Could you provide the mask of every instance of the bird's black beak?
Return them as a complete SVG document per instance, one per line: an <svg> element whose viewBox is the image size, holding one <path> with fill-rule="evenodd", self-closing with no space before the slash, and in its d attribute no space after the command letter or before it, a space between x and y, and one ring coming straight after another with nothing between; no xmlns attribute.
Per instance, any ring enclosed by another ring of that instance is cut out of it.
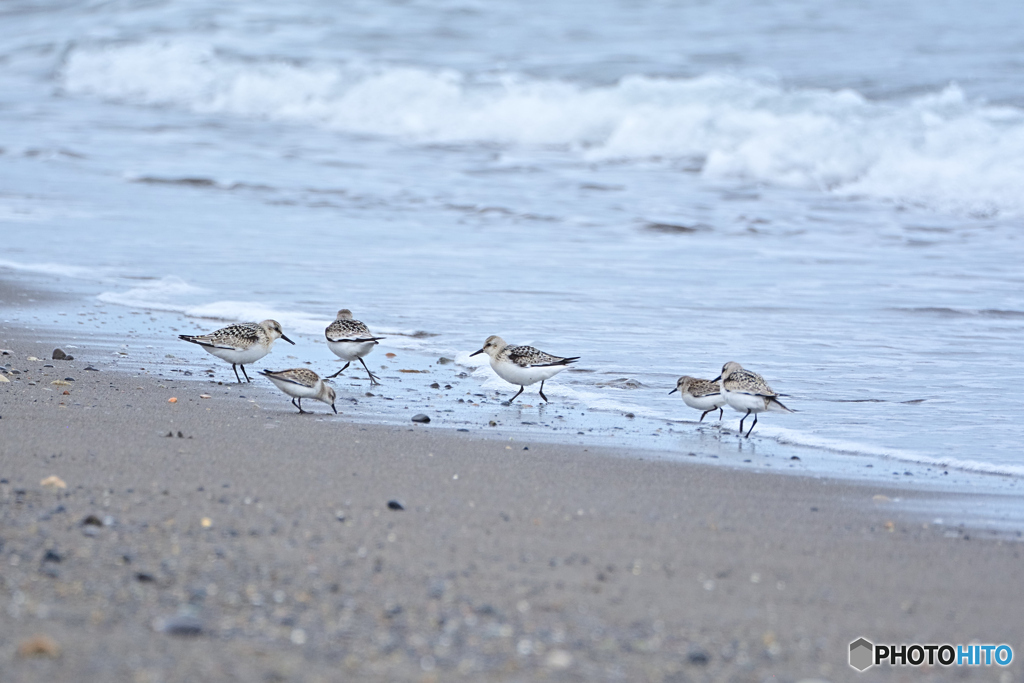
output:
<svg viewBox="0 0 1024 683"><path fill-rule="evenodd" d="M482 347L481 349L474 353L470 354L470 358L471 357L484 353L484 349Z"/></svg>
<svg viewBox="0 0 1024 683"><path fill-rule="evenodd" d="M291 340L286 336L282 333L281 337L283 340L295 346L295 342Z"/></svg>
<svg viewBox="0 0 1024 683"><path fill-rule="evenodd" d="M719 376L712 380L710 381L714 382L717 382L721 380L721 375L719 375Z"/></svg>
<svg viewBox="0 0 1024 683"><path fill-rule="evenodd" d="M674 388L669 392L669 396L679 390L677 389L679 388Z"/></svg>

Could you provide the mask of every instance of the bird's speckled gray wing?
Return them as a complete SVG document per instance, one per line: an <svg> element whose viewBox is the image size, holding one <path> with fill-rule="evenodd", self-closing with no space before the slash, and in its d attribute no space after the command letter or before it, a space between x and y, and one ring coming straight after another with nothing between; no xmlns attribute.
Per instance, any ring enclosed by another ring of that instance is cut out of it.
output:
<svg viewBox="0 0 1024 683"><path fill-rule="evenodd" d="M724 380L724 386L728 391L738 393L743 393L771 398L778 395L774 392L761 376L756 373L746 370L742 370L732 374L728 379Z"/></svg>
<svg viewBox="0 0 1024 683"><path fill-rule="evenodd" d="M273 378L309 388L313 388L320 379L316 373L308 369L301 368L276 371L264 370L260 373Z"/></svg>
<svg viewBox="0 0 1024 683"><path fill-rule="evenodd" d="M379 339L371 334L367 326L363 323L359 321L350 319L342 319L333 322L325 329L325 335L328 341L336 342L345 341L357 342L358 341L369 341Z"/></svg>
<svg viewBox="0 0 1024 683"><path fill-rule="evenodd" d="M183 339L204 346L223 349L240 350L248 349L255 344L260 343L265 333L258 323L237 323L204 335L179 335Z"/></svg>
<svg viewBox="0 0 1024 683"><path fill-rule="evenodd" d="M721 394L719 383L708 380L696 379L690 382L689 393L696 398L715 395Z"/></svg>
<svg viewBox="0 0 1024 683"><path fill-rule="evenodd" d="M543 352L531 346L507 346L501 354L520 367L539 367L557 365L566 365L578 359L578 357L571 358L559 357Z"/></svg>

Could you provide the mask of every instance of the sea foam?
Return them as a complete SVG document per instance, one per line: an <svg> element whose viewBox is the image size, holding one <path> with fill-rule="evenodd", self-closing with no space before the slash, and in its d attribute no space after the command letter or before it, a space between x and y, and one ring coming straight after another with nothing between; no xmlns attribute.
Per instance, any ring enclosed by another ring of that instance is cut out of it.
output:
<svg viewBox="0 0 1024 683"><path fill-rule="evenodd" d="M774 81L717 73L691 78L626 77L606 87L504 74L475 77L454 71L365 63L292 64L279 61L244 60L195 42L151 42L71 50L61 77L68 92L145 105L171 106L205 114L259 118L418 142L472 142L526 146L559 146L587 161L681 158L696 160L703 176L713 180L732 178L924 205L953 212L1020 213L1024 208L1019 189L1024 183L1024 110L970 100L955 83L940 91L909 99L873 102L851 90L834 91L787 87Z"/></svg>

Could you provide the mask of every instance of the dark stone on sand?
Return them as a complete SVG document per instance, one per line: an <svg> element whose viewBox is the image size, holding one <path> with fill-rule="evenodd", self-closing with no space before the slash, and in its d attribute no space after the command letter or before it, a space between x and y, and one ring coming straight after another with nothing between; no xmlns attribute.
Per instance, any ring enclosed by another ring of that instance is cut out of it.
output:
<svg viewBox="0 0 1024 683"><path fill-rule="evenodd" d="M71 377L65 377L64 380L67 381L72 382L76 381L75 378Z"/></svg>
<svg viewBox="0 0 1024 683"><path fill-rule="evenodd" d="M180 636L189 636L194 637L202 634L203 630L203 626L200 619L191 615L183 614L163 619L158 624L156 630L169 635Z"/></svg>
<svg viewBox="0 0 1024 683"><path fill-rule="evenodd" d="M83 526L89 525L96 526L103 526L102 520L98 517L96 515L90 514L81 521Z"/></svg>
<svg viewBox="0 0 1024 683"><path fill-rule="evenodd" d="M701 649L697 649L690 651L686 660L691 664L701 666L707 665L710 660L710 655L705 651Z"/></svg>
<svg viewBox="0 0 1024 683"><path fill-rule="evenodd" d="M431 421L429 416L425 414L420 413L415 415L411 418L413 422L422 423L428 423Z"/></svg>
<svg viewBox="0 0 1024 683"><path fill-rule="evenodd" d="M406 509L403 503L396 499L388 501L387 505L388 509L398 511Z"/></svg>
<svg viewBox="0 0 1024 683"><path fill-rule="evenodd" d="M135 579L142 583L148 583L155 582L156 580L155 576L148 572L140 571L135 574Z"/></svg>
<svg viewBox="0 0 1024 683"><path fill-rule="evenodd" d="M53 351L52 356L52 360L64 360L67 355L62 349L58 348Z"/></svg>
<svg viewBox="0 0 1024 683"><path fill-rule="evenodd" d="M790 460L795 461L800 461L801 459L800 457L793 455L795 456L791 456Z"/></svg>
<svg viewBox="0 0 1024 683"><path fill-rule="evenodd" d="M52 549L48 549L44 555L42 559L42 563L46 563L50 562L55 563L60 563L63 559L61 555Z"/></svg>
<svg viewBox="0 0 1024 683"><path fill-rule="evenodd" d="M436 382L435 382L430 385L430 388L436 389L440 389L440 385Z"/></svg>
<svg viewBox="0 0 1024 683"><path fill-rule="evenodd" d="M89 367L84 368L84 371L97 371L99 370L91 366L87 366Z"/></svg>
<svg viewBox="0 0 1024 683"><path fill-rule="evenodd" d="M66 509L64 505L59 505L51 510L45 512L39 516L39 521L47 521L52 518L53 515L65 513ZM1 483L7 483L5 482L0 482Z"/></svg>
<svg viewBox="0 0 1024 683"><path fill-rule="evenodd" d="M438 359L437 364L442 365L444 365L449 364L454 362L454 360L446 357L442 357Z"/></svg>

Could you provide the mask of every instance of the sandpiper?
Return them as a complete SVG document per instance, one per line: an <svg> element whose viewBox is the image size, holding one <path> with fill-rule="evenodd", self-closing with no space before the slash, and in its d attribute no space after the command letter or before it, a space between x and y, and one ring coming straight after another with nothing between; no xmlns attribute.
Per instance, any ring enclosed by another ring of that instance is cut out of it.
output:
<svg viewBox="0 0 1024 683"><path fill-rule="evenodd" d="M352 361L358 359L364 367L371 381L371 385L379 384L375 375L367 367L363 359L383 337L374 337L365 324L352 318L352 312L348 309L342 309L338 311L336 320L326 328L325 333L329 349L340 358L347 361L343 368L327 379L336 377L349 367Z"/></svg>
<svg viewBox="0 0 1024 683"><path fill-rule="evenodd" d="M511 404L524 390L526 386L541 381L540 396L546 403L548 400L543 392L544 382L560 372L580 357L560 357L548 354L530 346L510 346L500 336L492 335L486 339L483 347L470 357L483 353L488 354L490 365L497 375L506 381L520 386L520 390L509 400Z"/></svg>
<svg viewBox="0 0 1024 683"><path fill-rule="evenodd" d="M251 381L245 370L244 365L253 363L269 353L275 340L279 337L294 346L294 342L285 336L280 325L277 321L269 319L258 323L252 322L234 324L205 335L179 335L180 339L199 345L211 354L232 364L237 380L241 383L236 366L240 366L247 381Z"/></svg>
<svg viewBox="0 0 1024 683"><path fill-rule="evenodd" d="M726 399L722 396L719 384L717 382L686 376L678 378L676 387L669 394L680 391L683 402L689 407L703 411L699 421L702 422L705 416L716 409L720 411L720 420L724 414L722 408L726 403Z"/></svg>
<svg viewBox="0 0 1024 683"><path fill-rule="evenodd" d="M774 392L760 375L745 369L737 362L729 362L724 365L720 376L713 381L720 382L721 392L730 407L745 414L741 420L739 430L742 435L744 421L752 412L755 417L754 422L746 434L747 439L756 425L758 413L768 411L794 413L776 398L785 395Z"/></svg>
<svg viewBox="0 0 1024 683"><path fill-rule="evenodd" d="M296 368L277 371L263 370L259 373L268 378L282 391L292 397L292 404L297 407L300 413L309 413L301 407L301 399L306 398L316 399L330 405L336 414L335 400L336 396L334 389L310 369Z"/></svg>

